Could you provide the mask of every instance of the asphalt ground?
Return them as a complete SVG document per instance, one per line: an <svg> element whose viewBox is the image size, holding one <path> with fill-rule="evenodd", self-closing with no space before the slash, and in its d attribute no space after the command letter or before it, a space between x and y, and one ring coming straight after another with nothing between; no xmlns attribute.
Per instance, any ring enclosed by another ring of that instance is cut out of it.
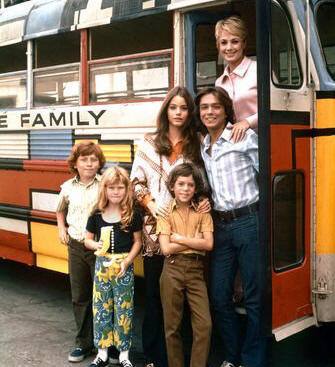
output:
<svg viewBox="0 0 335 367"><path fill-rule="evenodd" d="M10 261L0 259L0 367L12 366L17 367L50 367L76 367L88 366L95 356L90 357L79 363L69 363L66 358L73 347L75 327L72 311L69 280L67 275L24 265ZM280 342L276 342L269 337L268 358L268 367L335 367L335 324L328 324L318 328L311 328ZM136 367L143 367L143 357L141 343L141 327L143 316L143 283L142 279L137 279L135 286L135 325L133 345L131 351L131 359ZM221 352L220 347L214 339L209 361L209 367L219 367L221 360ZM191 332L188 326L189 319L186 317L183 330L186 351L189 351L191 343Z"/></svg>

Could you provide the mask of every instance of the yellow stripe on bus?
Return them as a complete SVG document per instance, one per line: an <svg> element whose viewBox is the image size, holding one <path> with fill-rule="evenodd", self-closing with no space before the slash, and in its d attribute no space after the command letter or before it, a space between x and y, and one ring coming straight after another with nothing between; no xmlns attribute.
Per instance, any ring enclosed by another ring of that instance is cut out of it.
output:
<svg viewBox="0 0 335 367"><path fill-rule="evenodd" d="M76 139L74 142L74 144L78 144L84 141L90 141L94 143L94 144L98 144L98 140L96 139L86 139L80 138L82 139Z"/></svg>
<svg viewBox="0 0 335 367"><path fill-rule="evenodd" d="M131 145L108 145L100 144L100 146L106 158L107 162L132 162L131 157Z"/></svg>
<svg viewBox="0 0 335 367"><path fill-rule="evenodd" d="M31 223L31 232L32 250L36 255L36 266L68 274L68 251L67 246L60 243L58 236L58 231L56 225L32 222Z"/></svg>
<svg viewBox="0 0 335 367"><path fill-rule="evenodd" d="M107 163L108 162L123 162L128 163L132 162L131 155L131 146L130 144L124 145L126 144L101 144L101 142L100 141L100 146L106 158ZM76 139L74 144L77 144L84 140L88 140L93 142L98 145L98 140L96 139Z"/></svg>
<svg viewBox="0 0 335 367"><path fill-rule="evenodd" d="M335 248L335 173L335 136L319 137L315 139L316 141L316 254L335 254ZM316 104L316 127L322 129L335 127L335 99L319 99Z"/></svg>

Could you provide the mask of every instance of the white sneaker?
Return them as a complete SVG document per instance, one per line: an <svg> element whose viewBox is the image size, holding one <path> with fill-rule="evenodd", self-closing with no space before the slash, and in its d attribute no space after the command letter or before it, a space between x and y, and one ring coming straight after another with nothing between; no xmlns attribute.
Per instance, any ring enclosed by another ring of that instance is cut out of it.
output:
<svg viewBox="0 0 335 367"><path fill-rule="evenodd" d="M117 358L109 357L109 363L113 365L120 365L119 359Z"/></svg>
<svg viewBox="0 0 335 367"><path fill-rule="evenodd" d="M123 367L133 367L132 363L127 359L120 361L120 365Z"/></svg>
<svg viewBox="0 0 335 367"><path fill-rule="evenodd" d="M224 361L220 367L235 367L233 364L227 361Z"/></svg>

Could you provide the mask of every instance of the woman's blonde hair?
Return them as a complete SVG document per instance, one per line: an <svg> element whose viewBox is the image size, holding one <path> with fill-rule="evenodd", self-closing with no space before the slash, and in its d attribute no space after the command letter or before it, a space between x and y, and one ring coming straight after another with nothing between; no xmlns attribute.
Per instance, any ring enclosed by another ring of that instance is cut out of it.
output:
<svg viewBox="0 0 335 367"><path fill-rule="evenodd" d="M116 166L108 168L103 174L99 187L99 195L98 200L97 207L99 211L104 212L108 204L108 200L106 190L107 185L112 184L116 184L121 183L125 185L126 189L125 197L123 199L120 204L121 212L121 230L127 230L131 223L133 218L134 201L133 198L133 188L129 178L129 174L125 169L121 167Z"/></svg>
<svg viewBox="0 0 335 367"><path fill-rule="evenodd" d="M222 30L225 30L229 32L234 35L236 35L242 39L244 41L246 41L248 34L248 30L246 25L242 18L236 15L234 15L223 19L217 22L215 28L215 34L217 47L219 48L220 35L221 35Z"/></svg>

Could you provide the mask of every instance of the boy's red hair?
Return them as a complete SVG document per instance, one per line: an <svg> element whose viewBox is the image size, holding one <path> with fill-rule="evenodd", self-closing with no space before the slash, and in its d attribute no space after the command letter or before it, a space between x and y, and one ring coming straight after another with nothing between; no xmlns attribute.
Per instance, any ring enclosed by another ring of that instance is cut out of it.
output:
<svg viewBox="0 0 335 367"><path fill-rule="evenodd" d="M99 174L104 165L106 161L105 157L99 145L96 144L91 141L83 141L73 146L71 153L67 160L69 166L72 172L78 173L77 169L75 167L77 160L79 156L87 156L93 154L98 158L99 162L99 168L98 170Z"/></svg>

